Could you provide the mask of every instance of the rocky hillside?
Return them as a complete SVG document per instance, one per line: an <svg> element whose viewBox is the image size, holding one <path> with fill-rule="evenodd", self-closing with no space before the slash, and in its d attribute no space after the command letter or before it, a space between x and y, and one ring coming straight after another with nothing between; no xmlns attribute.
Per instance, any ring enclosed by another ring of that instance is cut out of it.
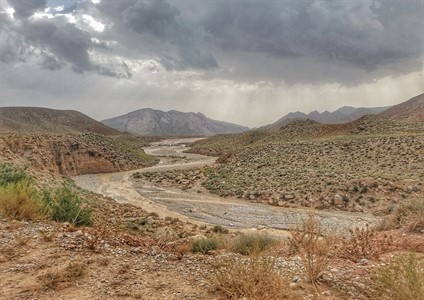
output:
<svg viewBox="0 0 424 300"><path fill-rule="evenodd" d="M308 119L304 120L293 120L278 130L260 130L252 130L239 134L219 135L195 142L187 152L203 154L206 155L228 157L234 154L242 151L247 147L257 144L285 142L304 140L308 140L316 138L327 138L350 135L374 135L401 134L405 132L412 133L420 133L424 128L424 122L413 123L403 120L396 121L383 116L371 115L366 115L355 121L343 124L322 124Z"/></svg>
<svg viewBox="0 0 424 300"><path fill-rule="evenodd" d="M324 124L338 124L347 123L358 119L365 115L373 115L378 114L388 109L390 107L357 108L349 106L344 106L333 112L325 111L321 113L317 111L314 111L308 114L301 112L291 112L275 122L269 125L262 128L262 129L266 129L279 128L289 123L294 120L304 120L308 119Z"/></svg>
<svg viewBox="0 0 424 300"><path fill-rule="evenodd" d="M218 135L197 141L191 145L190 149L185 152L192 153L196 153L205 155L212 156L220 157L220 160L224 160L236 152L251 144L261 140L270 135L271 135L270 131L260 130L252 130L237 134L228 134Z"/></svg>
<svg viewBox="0 0 424 300"><path fill-rule="evenodd" d="M412 98L407 101L394 106L387 110L380 114L393 119L401 119L411 121L424 121L424 93Z"/></svg>
<svg viewBox="0 0 424 300"><path fill-rule="evenodd" d="M88 132L105 135L115 135L120 133L116 130L111 128L77 111L69 110L59 110L36 107L0 107L0 131L35 132L57 133L74 132Z"/></svg>
<svg viewBox="0 0 424 300"><path fill-rule="evenodd" d="M248 130L249 128L231 123L213 120L208 118L201 113L186 113L173 110L166 112L150 109L140 109L124 115L109 119L103 120L102 123L106 125L119 130L147 136L207 136L226 133L238 133Z"/></svg>
<svg viewBox="0 0 424 300"><path fill-rule="evenodd" d="M209 190L222 196L236 195L250 201L258 201L281 206L304 206L320 208L336 207L343 210L362 211L386 211L391 203L397 203L403 199L422 197L424 188L424 122L395 121L387 118L376 116L365 116L351 123L326 125L308 120L295 121L272 133L264 134L261 139L254 140L240 147L232 147L229 141L242 139L239 134L232 138L220 136L194 144L193 151L207 154L208 150L216 154L221 154L221 164L209 172L204 184ZM226 153L216 153L216 145L228 143Z"/></svg>
<svg viewBox="0 0 424 300"><path fill-rule="evenodd" d="M156 163L156 158L145 154L141 148L147 141L140 138L120 136L107 137L90 133L80 134L49 134L17 133L0 133L0 161L11 161L20 165L27 165L36 170L48 172L52 174L71 175L75 175L95 173L114 172L139 168L152 165Z"/></svg>

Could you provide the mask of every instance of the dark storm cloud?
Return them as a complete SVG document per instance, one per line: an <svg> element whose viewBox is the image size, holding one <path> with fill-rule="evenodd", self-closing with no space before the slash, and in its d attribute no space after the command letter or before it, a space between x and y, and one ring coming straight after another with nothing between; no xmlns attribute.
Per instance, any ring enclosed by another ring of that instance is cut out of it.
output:
<svg viewBox="0 0 424 300"><path fill-rule="evenodd" d="M423 54L422 44L423 40L422 32L423 28L423 1L410 2L398 1L383 2L364 0L355 1L315 1L239 2L218 2L205 17L203 24L205 29L219 46L227 51L246 51L265 54L276 57L285 58L306 57L336 63L345 63L354 67L371 70L383 65L405 59L420 59Z"/></svg>
<svg viewBox="0 0 424 300"><path fill-rule="evenodd" d="M35 12L44 10L46 7L47 1L45 0L8 0L9 4L13 7L15 11L14 16L19 19L23 18L27 18L33 15Z"/></svg>
<svg viewBox="0 0 424 300"><path fill-rule="evenodd" d="M260 80L294 82L337 82L351 84L393 74L406 74L421 68L423 56L423 1L374 1L368 0L342 1L223 1L103 0L98 5L86 0L68 7L79 21L85 15L93 16L107 26L104 32L92 32L87 24L79 27L66 21L65 17L33 19L27 17L46 7L46 1L34 0L7 0L16 9L15 15L22 19L20 25L12 24L1 39L2 47L0 57L2 61L22 60L33 52L34 46L42 50L42 67L54 70L68 62L76 72L93 71L106 76L132 77L131 64L119 64L120 72L106 65L99 66L90 55L93 49L105 55L131 59L156 59L168 70L184 70L191 69L220 71L211 75L251 82Z"/></svg>
<svg viewBox="0 0 424 300"><path fill-rule="evenodd" d="M40 2L34 1L34 4L28 4L29 1L9 1L15 10L15 14L19 11L18 16L23 17L19 22L11 19L7 13L2 13L1 28L2 33L0 39L1 46L0 53L0 61L7 62L25 61L31 57L37 57L39 66L46 69L53 70L57 70L69 64L74 71L80 73L87 71L93 71L105 76L110 76L120 78L130 78L132 75L127 65L119 67L120 71L113 70L112 66L100 65L92 61L90 53L95 46L102 46L94 42L90 33L80 29L73 24L69 23L68 19L64 16L57 16L54 18L27 18L45 5ZM105 50L112 50L104 47Z"/></svg>
<svg viewBox="0 0 424 300"><path fill-rule="evenodd" d="M179 25L175 17L179 14L178 10L167 2L160 0L154 1L139 1L127 7L122 14L124 24L140 34L148 32L163 39L168 38L172 38L173 35L178 34L178 29Z"/></svg>
<svg viewBox="0 0 424 300"><path fill-rule="evenodd" d="M166 58L161 63L168 69L213 69L218 68L218 63L213 54L206 49L203 33L201 28L196 28L192 22L181 17L181 10L175 6L173 2L168 2L164 0L156 0L154 1L127 1L113 2L103 1L99 6L99 10L103 12L117 22L139 34L141 40L145 34L152 36L160 40L164 45L175 49L175 53L168 53L157 48L154 56Z"/></svg>
<svg viewBox="0 0 424 300"><path fill-rule="evenodd" d="M21 33L34 43L41 47L45 47L51 51L54 55L60 59L70 63L75 71L80 72L91 70L93 69L93 65L90 59L88 52L92 47L91 38L89 34L78 29L73 25L68 23L63 18L62 20L56 19L55 23L45 19L40 19L30 22L26 22L21 29Z"/></svg>
<svg viewBox="0 0 424 300"><path fill-rule="evenodd" d="M21 35L14 31L13 26L13 21L11 17L6 13L0 13L0 26L1 30L0 39L0 61L7 63L21 61L25 61L25 58L32 54L32 50L27 44L24 39Z"/></svg>

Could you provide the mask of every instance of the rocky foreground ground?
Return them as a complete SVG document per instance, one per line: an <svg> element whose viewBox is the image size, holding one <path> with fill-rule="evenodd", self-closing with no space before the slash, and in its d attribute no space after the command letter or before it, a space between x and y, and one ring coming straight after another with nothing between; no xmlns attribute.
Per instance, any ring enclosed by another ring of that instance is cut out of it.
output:
<svg viewBox="0 0 424 300"><path fill-rule="evenodd" d="M373 277L377 269L385 266L401 250L424 252L424 238L422 234L407 234L403 231L394 231L363 235L359 234L347 242L335 256L330 256L315 285L309 283L305 261L306 257L291 246L290 240L281 240L258 255L239 255L229 246L231 242L240 238L240 234L218 230L208 226L199 226L170 218L162 219L130 205L117 204L112 200L93 198L91 203L95 222L92 227L76 227L71 224L40 221L18 221L0 217L0 299L229 299L245 299L240 294L226 290L219 273L230 274L225 280L237 287L247 280L251 285L251 276L255 276L264 291L250 299L280 299L276 297L291 299L376 299L376 286ZM192 252L195 241L217 239L220 245L217 249L196 254ZM263 268L257 265L258 258L267 261L271 260L272 264ZM284 280L275 291L275 274L280 274ZM364 242L370 244L365 248L361 248ZM267 294L267 289L273 290L271 294ZM340 241L330 245L339 245Z"/></svg>

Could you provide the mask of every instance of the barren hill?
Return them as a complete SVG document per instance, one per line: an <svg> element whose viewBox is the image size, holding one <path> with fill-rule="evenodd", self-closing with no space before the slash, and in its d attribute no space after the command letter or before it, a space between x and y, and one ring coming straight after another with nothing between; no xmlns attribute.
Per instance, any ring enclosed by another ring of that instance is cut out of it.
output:
<svg viewBox="0 0 424 300"><path fill-rule="evenodd" d="M148 109L140 109L127 114L109 119L103 120L102 123L121 131L126 131L137 134L151 136L201 136L228 133L238 133L248 130L249 128L239 125L226 122L213 120L208 118L201 113L186 113L173 110L166 112L158 110Z"/></svg>
<svg viewBox="0 0 424 300"><path fill-rule="evenodd" d="M119 132L77 111L69 110L59 110L37 107L0 107L0 131L37 132L55 133L74 132L88 132L105 135L114 135L119 134Z"/></svg>
<svg viewBox="0 0 424 300"><path fill-rule="evenodd" d="M387 110L381 113L381 115L395 119L402 119L410 121L424 121L424 93L423 93L404 102L394 106Z"/></svg>

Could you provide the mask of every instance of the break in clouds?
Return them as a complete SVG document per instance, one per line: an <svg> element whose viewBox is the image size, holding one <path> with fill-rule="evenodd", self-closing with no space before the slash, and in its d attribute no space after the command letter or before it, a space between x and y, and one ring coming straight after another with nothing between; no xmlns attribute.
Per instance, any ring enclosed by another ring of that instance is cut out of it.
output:
<svg viewBox="0 0 424 300"><path fill-rule="evenodd" d="M199 110L210 116L253 126L268 121L263 115L284 114L286 109L302 109L293 103L303 101L305 109L336 108L344 101L357 101L358 105L364 105L357 96L369 95L368 100L373 98L369 84L374 81L377 97L386 95L383 84L407 82L405 78L411 74L413 81L396 88L388 87L391 93L387 101L401 101L422 91L424 8L423 1L373 1L365 0L343 1L204 1L70 0L66 1L26 0L0 0L1 21L0 54L3 92L0 101L8 105L20 104L31 105L27 96L31 94L40 95L40 100L32 105L75 108L100 118L113 116L106 109L120 108L119 114L150 105L160 109ZM258 106L258 119L230 116L228 109L246 112ZM102 97L104 111L95 111L84 103ZM37 82L30 78L28 71L37 77ZM62 81L51 80L58 75ZM319 105L315 99L324 97ZM102 95L105 88L109 89L107 95ZM367 106L379 106L377 102Z"/></svg>

